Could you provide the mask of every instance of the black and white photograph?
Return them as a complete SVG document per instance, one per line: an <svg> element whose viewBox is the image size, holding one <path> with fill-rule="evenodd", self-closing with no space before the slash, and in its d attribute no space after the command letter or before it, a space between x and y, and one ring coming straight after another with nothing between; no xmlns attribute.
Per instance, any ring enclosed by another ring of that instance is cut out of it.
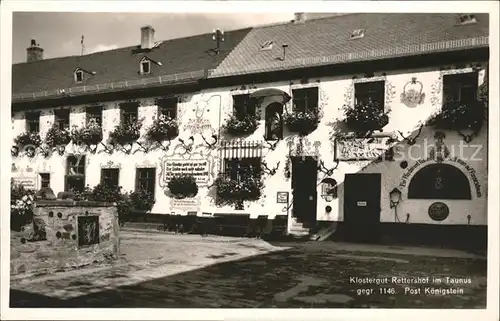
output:
<svg viewBox="0 0 500 321"><path fill-rule="evenodd" d="M2 315L11 319L40 318L36 310L69 311L74 308L91 309L98 320L101 308L119 309L114 318L146 317L140 309L229 309L235 319L249 318L252 311L237 315L238 309L278 309L275 317L315 320L314 310L323 309L322 319L345 309L366 312L384 308L406 317L424 310L453 310L458 317L481 315L487 320L498 320L498 120L498 2L446 1L403 7L404 1L347 1L310 2L255 1L258 10L246 1L185 1L176 8L168 1L131 2L109 1L105 7L91 1L72 6L69 1L34 1L36 9L9 0L2 10L2 300ZM85 318L82 312L69 312L64 318ZM174 315L153 310L161 320ZM207 320L211 315L200 310L197 317Z"/></svg>

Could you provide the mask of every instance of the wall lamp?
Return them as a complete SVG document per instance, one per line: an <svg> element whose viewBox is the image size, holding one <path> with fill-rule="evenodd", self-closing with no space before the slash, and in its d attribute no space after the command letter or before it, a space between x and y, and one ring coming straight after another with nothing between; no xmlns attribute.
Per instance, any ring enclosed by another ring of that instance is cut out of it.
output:
<svg viewBox="0 0 500 321"><path fill-rule="evenodd" d="M401 200L401 191L396 188L394 188L390 193L390 208L393 208L397 207Z"/></svg>

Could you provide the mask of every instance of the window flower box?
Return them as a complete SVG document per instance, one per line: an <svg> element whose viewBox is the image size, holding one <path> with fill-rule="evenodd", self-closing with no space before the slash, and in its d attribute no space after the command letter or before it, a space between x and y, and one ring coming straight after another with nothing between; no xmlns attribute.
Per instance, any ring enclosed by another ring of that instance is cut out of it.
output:
<svg viewBox="0 0 500 321"><path fill-rule="evenodd" d="M480 129L483 123L486 109L484 103L480 101L464 102L455 101L451 102L444 103L442 110L438 113L429 118L427 124L439 129L450 130L454 130L469 129L476 130Z"/></svg>
<svg viewBox="0 0 500 321"><path fill-rule="evenodd" d="M146 135L146 140L160 144L164 141L173 139L179 135L179 129L176 120L160 114L160 116L154 120L153 124L148 128Z"/></svg>
<svg viewBox="0 0 500 321"><path fill-rule="evenodd" d="M236 136L247 135L253 133L257 129L258 123L258 117L254 115L246 115L243 117L238 117L233 114L222 127L224 131L231 135Z"/></svg>
<svg viewBox="0 0 500 321"><path fill-rule="evenodd" d="M54 123L48 131L45 138L45 144L51 149L56 148L60 154L64 153L66 145L68 145L71 141L71 132L67 129L60 129L58 124Z"/></svg>
<svg viewBox="0 0 500 321"><path fill-rule="evenodd" d="M40 147L42 142L39 134L37 133L33 133L25 132L20 134L15 138L14 143L17 148L18 151L24 150L29 157L33 157L35 154L35 150Z"/></svg>
<svg viewBox="0 0 500 321"><path fill-rule="evenodd" d="M217 205L232 205L241 206L243 201L255 201L260 199L263 185L260 175L256 175L250 171L240 173L240 179L236 180L231 178L228 174L221 173L218 175L214 183L216 190L216 201Z"/></svg>
<svg viewBox="0 0 500 321"><path fill-rule="evenodd" d="M168 187L171 193L177 198L181 198L192 197L196 196L198 192L198 188L195 177L192 175L181 175L179 176L175 176L168 182Z"/></svg>
<svg viewBox="0 0 500 321"><path fill-rule="evenodd" d="M71 131L71 141L76 145L81 145L83 144L88 146L97 145L101 142L103 138L102 127L93 119L91 119L86 127L78 128L75 125Z"/></svg>
<svg viewBox="0 0 500 321"><path fill-rule="evenodd" d="M132 144L138 140L140 136L140 130L142 126L142 121L137 121L130 123L122 123L116 126L115 128L109 135L108 143L111 145L119 145L123 146Z"/></svg>
<svg viewBox="0 0 500 321"><path fill-rule="evenodd" d="M389 111L384 111L383 107L377 102L363 102L361 101L353 105L344 105L342 109L343 109L345 117L343 121L346 126L350 129L357 132L367 132L377 130L383 130L381 129L389 123Z"/></svg>
<svg viewBox="0 0 500 321"><path fill-rule="evenodd" d="M310 133L316 129L319 122L319 115L318 111L314 109L315 110L297 111L295 110L289 113L285 113L283 117L284 122L290 132L298 133L302 135L306 135Z"/></svg>

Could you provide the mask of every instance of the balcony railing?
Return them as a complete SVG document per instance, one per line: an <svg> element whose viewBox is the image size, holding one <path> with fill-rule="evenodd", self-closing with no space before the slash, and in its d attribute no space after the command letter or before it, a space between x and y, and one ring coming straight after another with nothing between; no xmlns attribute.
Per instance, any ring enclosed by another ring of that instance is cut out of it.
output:
<svg viewBox="0 0 500 321"><path fill-rule="evenodd" d="M66 88L62 88L54 90L42 91L38 92L13 94L12 97L13 102L31 101L34 100L55 98L70 97L84 95L120 91L126 89L136 89L147 86L172 84L198 80L207 77L207 70L199 70L197 71L160 76L152 78L146 78L134 80L126 80L115 82Z"/></svg>
<svg viewBox="0 0 500 321"><path fill-rule="evenodd" d="M402 46L340 54L329 56L324 56L300 58L281 61L276 60L271 62L264 67L259 64L251 64L237 70L229 70L219 69L209 72L209 78L215 78L254 73L301 68L302 67L310 67L350 62L363 61L388 58L393 58L403 56L417 55L427 53L450 51L460 49L465 49L488 46L489 40L488 36L438 42Z"/></svg>

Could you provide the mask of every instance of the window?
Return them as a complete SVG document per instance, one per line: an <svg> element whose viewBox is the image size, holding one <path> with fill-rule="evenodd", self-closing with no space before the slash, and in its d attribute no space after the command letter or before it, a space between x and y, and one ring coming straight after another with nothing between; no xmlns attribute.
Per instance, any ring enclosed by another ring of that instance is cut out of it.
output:
<svg viewBox="0 0 500 321"><path fill-rule="evenodd" d="M295 110L299 112L303 112L317 110L318 104L318 87L311 87L313 88L297 89L292 90L293 100L293 105Z"/></svg>
<svg viewBox="0 0 500 321"><path fill-rule="evenodd" d="M358 29L356 30L355 30L351 33L350 38L351 39L359 39L364 37L365 33L365 29Z"/></svg>
<svg viewBox="0 0 500 321"><path fill-rule="evenodd" d="M478 75L476 71L471 73L464 73L460 74L448 75L443 76L443 103L452 102L468 102L475 101L477 97L478 83Z"/></svg>
<svg viewBox="0 0 500 321"><path fill-rule="evenodd" d="M85 165L86 161L85 159L85 155L72 155L67 157L67 164L65 186L65 191L73 191L82 192L85 187Z"/></svg>
<svg viewBox="0 0 500 321"><path fill-rule="evenodd" d="M261 157L254 157L252 158L240 158L242 159L234 158L226 158L224 161L224 171L225 175L229 176L233 180L241 180L242 175L246 175L246 174L254 176L260 179L261 167Z"/></svg>
<svg viewBox="0 0 500 321"><path fill-rule="evenodd" d="M86 112L86 118L87 126L89 123L92 119L96 121L99 126L102 126L102 106L95 106L91 107L87 107Z"/></svg>
<svg viewBox="0 0 500 321"><path fill-rule="evenodd" d="M265 140L279 140L283 138L283 120L282 116L283 112L283 105L279 103L272 103L266 107L265 114Z"/></svg>
<svg viewBox="0 0 500 321"><path fill-rule="evenodd" d="M163 99L159 101L158 106L159 115L162 115L168 117L172 119L176 119L177 115L177 110L178 98L176 97L172 97L174 98L169 98Z"/></svg>
<svg viewBox="0 0 500 321"><path fill-rule="evenodd" d="M138 121L138 108L139 104L137 102L133 102L131 103L126 103L120 104L121 118L121 123L124 124L132 124Z"/></svg>
<svg viewBox="0 0 500 321"><path fill-rule="evenodd" d="M271 41L267 41L262 44L261 45L260 50L264 51L267 50L271 50L274 43L274 41L270 40Z"/></svg>
<svg viewBox="0 0 500 321"><path fill-rule="evenodd" d="M56 110L55 111L55 121L57 125L60 130L68 129L70 124L70 110L68 109L58 109Z"/></svg>
<svg viewBox="0 0 500 321"><path fill-rule="evenodd" d="M50 173L42 173L38 174L40 175L41 188L46 188L50 187Z"/></svg>
<svg viewBox="0 0 500 321"><path fill-rule="evenodd" d="M27 132L32 133L38 133L40 129L40 112L27 112L26 115L26 127Z"/></svg>
<svg viewBox="0 0 500 321"><path fill-rule="evenodd" d="M142 190L149 194L153 196L155 195L156 173L156 168L138 168L136 171L136 181L135 190L137 191Z"/></svg>
<svg viewBox="0 0 500 321"><path fill-rule="evenodd" d="M115 188L119 186L119 170L118 168L115 168L111 169L101 169L101 184L105 186Z"/></svg>
<svg viewBox="0 0 500 321"><path fill-rule="evenodd" d="M141 74L146 74L150 73L150 61L146 60L145 60L141 62Z"/></svg>
<svg viewBox="0 0 500 321"><path fill-rule="evenodd" d="M75 70L74 78L75 76L75 81L76 83L80 83L83 82L83 71L79 70L77 70L76 72Z"/></svg>
<svg viewBox="0 0 500 321"><path fill-rule="evenodd" d="M385 85L385 81L378 81L374 82L355 83L355 104L360 103L367 104L371 102L378 103L383 110L384 105Z"/></svg>
<svg viewBox="0 0 500 321"><path fill-rule="evenodd" d="M237 118L242 120L245 116L250 115L255 115L256 113L256 101L255 99L251 99L249 94L244 94L240 95L234 95L233 98L233 111Z"/></svg>

